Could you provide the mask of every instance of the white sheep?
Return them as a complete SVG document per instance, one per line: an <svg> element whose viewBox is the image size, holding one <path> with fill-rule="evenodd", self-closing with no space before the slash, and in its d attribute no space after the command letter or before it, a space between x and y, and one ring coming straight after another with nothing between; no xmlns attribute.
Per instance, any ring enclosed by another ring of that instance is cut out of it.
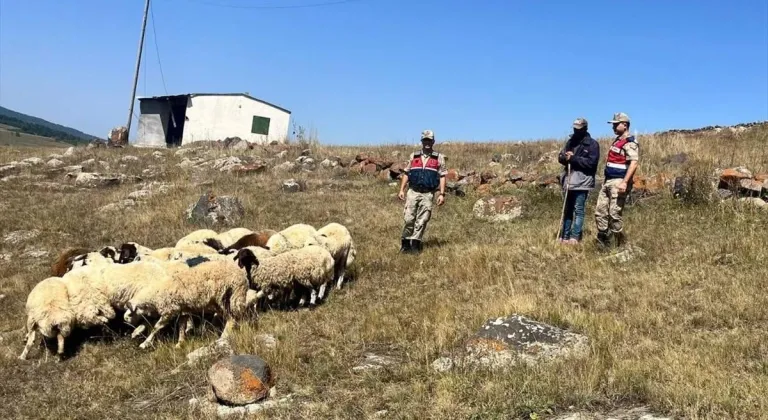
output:
<svg viewBox="0 0 768 420"><path fill-rule="evenodd" d="M51 274L55 277L60 277L75 268L104 262L111 263L116 262L117 250L111 246L107 246L98 251L93 252L84 248L70 248L61 253L57 258L51 268Z"/></svg>
<svg viewBox="0 0 768 420"><path fill-rule="evenodd" d="M167 325L174 316L205 311L214 308L225 320L225 328L220 338L226 339L237 321L243 318L256 297L256 293L248 293L251 285L248 273L241 268L247 266L251 267L258 266L258 262L253 254L247 251L242 255L238 254L238 264L225 260L217 260L205 261L183 270L172 270L169 276L163 276L139 290L128 303L128 308L138 315L158 315L159 319L145 341L139 347L144 349L151 345L156 334Z"/></svg>
<svg viewBox="0 0 768 420"><path fill-rule="evenodd" d="M344 226L338 223L331 223L317 230L317 234L314 238L308 239L305 245L313 243L313 239L318 243L326 248L333 256L335 263L335 268L334 279L336 282L336 288L341 289L343 283L346 270L354 261L356 256L356 250L354 242L348 229Z"/></svg>
<svg viewBox="0 0 768 420"><path fill-rule="evenodd" d="M135 242L126 242L121 245L118 250L119 252L118 262L121 264L126 264L132 262L141 256L145 256L150 255L153 251L152 249L141 245Z"/></svg>
<svg viewBox="0 0 768 420"><path fill-rule="evenodd" d="M252 230L245 228L233 228L220 233L215 237L219 244L221 249L229 247L236 243L237 241L246 236L254 234Z"/></svg>
<svg viewBox="0 0 768 420"><path fill-rule="evenodd" d="M317 287L323 292L329 282L333 281L334 271L334 259L328 250L321 246L311 245L283 252L259 261L258 270L251 270L252 281L256 289L264 295L277 294L288 296L296 286L310 291L310 305L315 305L318 296ZM256 258L253 252L247 248L243 248L238 254L247 251Z"/></svg>
<svg viewBox="0 0 768 420"><path fill-rule="evenodd" d="M44 337L51 339L57 337L57 357L63 356L65 338L70 335L76 324L76 317L70 306L67 287L61 279L56 277L50 277L41 281L33 288L28 296L25 307L27 316L26 325L26 344L18 359L25 360L30 349L36 341L36 336L38 332Z"/></svg>
<svg viewBox="0 0 768 420"><path fill-rule="evenodd" d="M317 231L314 227L307 224L295 224L278 232L270 237L265 247L276 254L303 247L308 239L316 235Z"/></svg>
<svg viewBox="0 0 768 420"><path fill-rule="evenodd" d="M174 247L177 248L182 248L191 245L200 245L204 243L204 241L211 239L217 239L218 233L210 229L200 229L192 232L188 234L182 238L178 240Z"/></svg>

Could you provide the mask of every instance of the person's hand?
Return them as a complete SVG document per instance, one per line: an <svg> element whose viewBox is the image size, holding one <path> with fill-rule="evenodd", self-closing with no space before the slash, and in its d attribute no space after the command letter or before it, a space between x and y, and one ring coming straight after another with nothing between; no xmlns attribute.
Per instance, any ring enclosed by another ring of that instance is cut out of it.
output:
<svg viewBox="0 0 768 420"><path fill-rule="evenodd" d="M438 206L442 206L443 205L445 201L444 194L439 194L437 200L437 204Z"/></svg>
<svg viewBox="0 0 768 420"><path fill-rule="evenodd" d="M566 152L565 157L568 162L570 159L574 154L573 152L569 151L570 152Z"/></svg>
<svg viewBox="0 0 768 420"><path fill-rule="evenodd" d="M404 201L405 199L405 192L401 190L400 192L399 190L398 196L399 200Z"/></svg>
<svg viewBox="0 0 768 420"><path fill-rule="evenodd" d="M627 188L627 183L624 181L623 181L617 186L617 190L620 194L624 194L626 192Z"/></svg>

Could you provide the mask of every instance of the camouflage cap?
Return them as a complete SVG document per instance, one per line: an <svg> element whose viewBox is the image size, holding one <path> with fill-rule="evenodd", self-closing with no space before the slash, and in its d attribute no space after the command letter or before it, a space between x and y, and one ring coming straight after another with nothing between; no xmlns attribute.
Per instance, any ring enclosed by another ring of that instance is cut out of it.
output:
<svg viewBox="0 0 768 420"><path fill-rule="evenodd" d="M421 134L421 138L422 140L425 139L433 140L434 142L434 134L432 130L423 130Z"/></svg>
<svg viewBox="0 0 768 420"><path fill-rule="evenodd" d="M622 112L618 112L620 113L615 113L612 120L608 121L609 124L624 122L630 122L630 119L628 115Z"/></svg>
<svg viewBox="0 0 768 420"><path fill-rule="evenodd" d="M587 127L588 125L588 121L584 118L577 118L573 123L573 128L578 129L582 129Z"/></svg>

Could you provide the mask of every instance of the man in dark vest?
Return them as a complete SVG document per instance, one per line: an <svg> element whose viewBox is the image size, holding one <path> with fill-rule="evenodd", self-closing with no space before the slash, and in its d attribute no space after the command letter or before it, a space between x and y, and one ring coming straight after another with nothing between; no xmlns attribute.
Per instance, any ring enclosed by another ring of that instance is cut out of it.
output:
<svg viewBox="0 0 768 420"><path fill-rule="evenodd" d="M435 193L437 193L437 206L443 205L445 199L446 175L445 159L443 155L434 151L433 146L435 141L434 134L431 130L424 130L421 137L422 150L411 154L406 168L401 180L400 190L398 196L400 200L405 200L404 217L404 226L401 237L401 245L400 252L409 253L419 253L422 249L422 239L431 215ZM406 193L406 184L409 188Z"/></svg>
<svg viewBox="0 0 768 420"><path fill-rule="evenodd" d="M600 245L608 248L611 244L611 236L615 236L617 246L622 246L625 240L622 216L624 206L628 191L631 187L633 176L638 166L639 154L639 147L634 137L630 135L630 119L626 113L615 113L610 123L616 136L608 151L606 165L604 171L605 180L599 193L595 211L595 218L598 231L597 240Z"/></svg>

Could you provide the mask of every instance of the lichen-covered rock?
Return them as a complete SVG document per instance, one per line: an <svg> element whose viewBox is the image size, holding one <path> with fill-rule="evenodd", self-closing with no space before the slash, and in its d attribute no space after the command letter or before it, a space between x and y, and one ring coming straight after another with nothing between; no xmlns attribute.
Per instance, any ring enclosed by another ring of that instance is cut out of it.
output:
<svg viewBox="0 0 768 420"><path fill-rule="evenodd" d="M282 191L292 193L304 191L306 190L306 183L302 180L289 179L282 183Z"/></svg>
<svg viewBox="0 0 768 420"><path fill-rule="evenodd" d="M244 405L251 404L266 398L273 384L271 370L267 362L255 355L234 355L225 358L214 364L208 371L207 376L214 395L219 402L232 405Z"/></svg>
<svg viewBox="0 0 768 420"><path fill-rule="evenodd" d="M198 223L207 224L225 224L230 225L238 223L244 215L244 207L238 198L227 196L216 196L209 193L201 196L197 203L193 204L187 211L187 216L188 220Z"/></svg>
<svg viewBox="0 0 768 420"><path fill-rule="evenodd" d="M522 203L517 197L511 196L492 196L479 199L474 205L473 210L475 217L484 220L492 222L501 222L510 221L522 217L523 209Z"/></svg>

